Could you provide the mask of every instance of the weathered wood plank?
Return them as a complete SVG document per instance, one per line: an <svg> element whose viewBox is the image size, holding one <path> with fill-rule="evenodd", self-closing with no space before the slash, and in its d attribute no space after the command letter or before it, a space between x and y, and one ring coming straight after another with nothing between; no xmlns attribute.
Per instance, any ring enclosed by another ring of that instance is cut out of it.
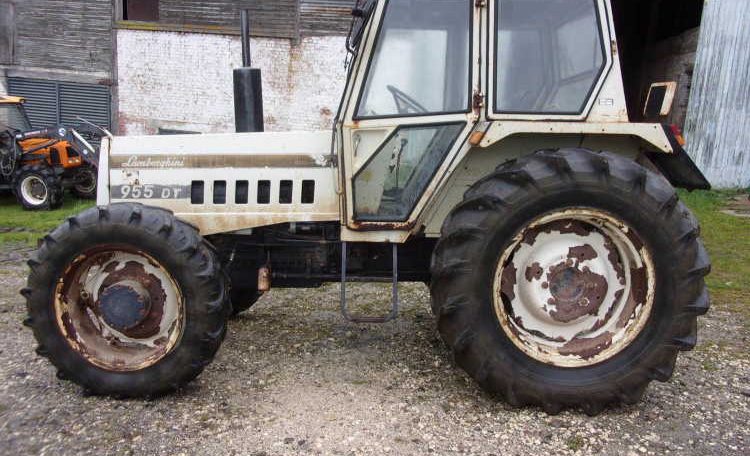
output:
<svg viewBox="0 0 750 456"><path fill-rule="evenodd" d="M181 25L186 24L197 26L219 26L238 27L240 10L245 9L250 10L251 33L256 36L260 36L284 38L298 38L298 0L214 0L208 1L186 0L160 0L160 23Z"/></svg>
<svg viewBox="0 0 750 456"><path fill-rule="evenodd" d="M348 32L351 20L351 10L356 5L356 0L300 0L300 20L301 34L306 36L327 35L342 35Z"/></svg>
<svg viewBox="0 0 750 456"><path fill-rule="evenodd" d="M22 66L60 69L87 72L110 72L112 67L112 35L111 31L112 9L112 2L105 0L24 0L15 3L16 15L15 26L16 34L15 63Z"/></svg>

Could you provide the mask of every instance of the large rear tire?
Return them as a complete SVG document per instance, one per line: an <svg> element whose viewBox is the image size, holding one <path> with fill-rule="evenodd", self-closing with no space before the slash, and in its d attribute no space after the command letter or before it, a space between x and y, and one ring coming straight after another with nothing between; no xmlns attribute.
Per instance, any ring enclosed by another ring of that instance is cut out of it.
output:
<svg viewBox="0 0 750 456"><path fill-rule="evenodd" d="M672 376L678 351L694 349L697 339L696 317L706 313L710 303L703 277L711 270L708 256L699 237L699 225L666 179L625 158L576 148L542 152L505 164L473 186L445 222L433 257L432 306L443 338L452 349L457 363L486 390L497 394L514 406L537 405L554 414L567 407L582 407L587 414L595 415L612 403L638 403L651 380L666 381Z"/></svg>
<svg viewBox="0 0 750 456"><path fill-rule="evenodd" d="M230 306L227 295L228 283L217 255L212 246L200 236L196 229L177 219L169 211L135 204L116 204L108 207L92 208L69 220L47 236L29 264L31 270L27 287L21 293L26 297L29 317L26 323L32 328L39 345L37 352L46 357L58 368L60 377L74 381L91 393L119 397L153 397L176 389L195 379L212 360L224 338Z"/></svg>

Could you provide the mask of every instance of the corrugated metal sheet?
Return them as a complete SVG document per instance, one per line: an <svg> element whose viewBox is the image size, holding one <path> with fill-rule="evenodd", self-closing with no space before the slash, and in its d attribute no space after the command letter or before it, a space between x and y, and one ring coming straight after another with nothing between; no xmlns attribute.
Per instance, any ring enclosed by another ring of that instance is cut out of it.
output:
<svg viewBox="0 0 750 456"><path fill-rule="evenodd" d="M112 65L112 1L74 0L24 0L15 2L16 14L16 36L15 63L23 66L72 70L84 72L110 72Z"/></svg>
<svg viewBox="0 0 750 456"><path fill-rule="evenodd" d="M26 97L26 102L25 107L32 125L35 128L41 128L56 125L58 122L59 113L57 91L57 83L53 81L21 78L8 78L8 91L10 95Z"/></svg>
<svg viewBox="0 0 750 456"><path fill-rule="evenodd" d="M315 35L330 35L345 34L348 32L351 20L351 10L356 5L356 0L300 0L300 15L301 33L308 36Z"/></svg>
<svg viewBox="0 0 750 456"><path fill-rule="evenodd" d="M160 0L160 23L170 24L215 27L239 27L239 12L243 9L249 9L252 29L251 33L256 36L261 36L285 38L298 38L298 0L212 0L208 1L186 0Z"/></svg>
<svg viewBox="0 0 750 456"><path fill-rule="evenodd" d="M109 128L111 115L110 89L105 86L23 78L8 78L9 93L26 98L26 109L32 124L36 129L61 124L69 126L80 125L79 116L96 124Z"/></svg>
<svg viewBox="0 0 750 456"><path fill-rule="evenodd" d="M750 17L750 0L711 0L706 2L686 128L689 153L714 185L721 188L736 187L750 187L750 96Z"/></svg>
<svg viewBox="0 0 750 456"><path fill-rule="evenodd" d="M60 123L64 125L75 125L81 122L76 118L81 117L97 125L110 127L111 110L110 91L108 87L88 84L70 83L65 82L58 85L58 91L60 111L59 116Z"/></svg>

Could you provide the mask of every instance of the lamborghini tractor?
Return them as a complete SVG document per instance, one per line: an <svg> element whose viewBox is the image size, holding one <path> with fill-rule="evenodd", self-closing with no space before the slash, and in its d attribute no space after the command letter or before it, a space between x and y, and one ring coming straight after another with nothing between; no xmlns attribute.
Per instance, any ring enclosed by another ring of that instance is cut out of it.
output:
<svg viewBox="0 0 750 456"><path fill-rule="evenodd" d="M25 296L38 351L57 367L60 377L77 383L90 393L120 397L153 397L182 387L208 367L223 340L229 317L247 309L273 287L314 287L339 282L342 317L354 323L385 323L399 315L399 281L429 283L436 326L459 365L486 390L516 406L536 405L553 414L572 406L594 415L610 404L638 402L651 380L669 381L679 352L693 349L697 340L697 317L706 313L710 303L704 280L711 267L695 217L680 200L674 188L703 189L711 187L685 151L678 130L658 123L629 123L610 0L368 0L357 3L347 45L349 61L347 82L332 132L264 132L104 139L100 157L98 206L69 219L43 239L32 260ZM346 290L351 282L392 282L392 308L381 315L359 315L351 309ZM237 98L238 112L259 113L253 76Z"/></svg>
<svg viewBox="0 0 750 456"><path fill-rule="evenodd" d="M24 208L30 210L46 210L59 208L63 203L64 190L69 189L79 198L94 199L97 192L97 152L80 131L62 126L39 129L33 129L25 110L23 97L0 96L0 190L11 190Z"/></svg>

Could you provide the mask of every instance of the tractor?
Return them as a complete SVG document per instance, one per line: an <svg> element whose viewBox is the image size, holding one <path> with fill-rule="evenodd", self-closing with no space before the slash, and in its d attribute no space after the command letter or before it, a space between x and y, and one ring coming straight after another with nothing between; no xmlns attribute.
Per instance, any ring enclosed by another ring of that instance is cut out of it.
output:
<svg viewBox="0 0 750 456"><path fill-rule="evenodd" d="M97 193L97 180L98 153L84 136L91 133L91 129L86 125L73 129L58 125L41 129L33 129L24 106L25 98L0 95L0 189L12 191L23 208L29 210L50 210L62 207L64 190L69 189L77 198L94 199Z"/></svg>
<svg viewBox="0 0 750 456"><path fill-rule="evenodd" d="M688 156L678 129L658 123L630 123L609 0L370 0L357 2L348 41L348 77L332 131L244 133L104 138L100 153L98 205L69 219L43 239L31 260L27 286L22 290L39 353L56 365L60 378L75 382L92 394L116 397L155 397L183 387L210 365L226 334L229 317L246 310L273 287L308 288L339 282L343 318L354 323L385 323L399 315L399 282L429 283L436 326L456 361L483 389L515 406L537 406L551 414L574 407L594 416L612 404L637 404L651 381L669 381L679 352L696 347L698 318L710 309L705 279L711 268L696 218L681 201L675 188L706 189L711 186ZM347 298L347 285L354 282L392 283L392 306L381 315L357 315ZM236 109L257 120L261 108L256 76L235 79Z"/></svg>

